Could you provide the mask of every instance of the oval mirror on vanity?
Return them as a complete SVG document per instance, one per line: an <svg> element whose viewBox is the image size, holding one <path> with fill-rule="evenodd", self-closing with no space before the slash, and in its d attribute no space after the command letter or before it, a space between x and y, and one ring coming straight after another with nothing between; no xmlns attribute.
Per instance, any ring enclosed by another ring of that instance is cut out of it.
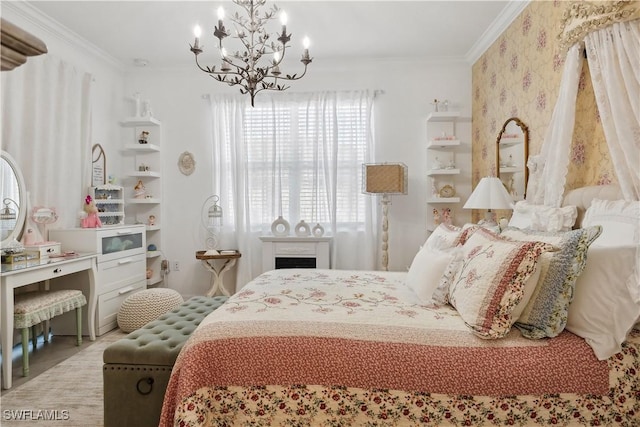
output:
<svg viewBox="0 0 640 427"><path fill-rule="evenodd" d="M24 179L20 169L14 159L6 151L0 151L0 158L0 246L3 250L11 246L11 242L18 239L22 230L26 216L27 204L27 199Z"/></svg>
<svg viewBox="0 0 640 427"><path fill-rule="evenodd" d="M528 127L518 118L512 117L505 122L497 137L496 156L496 165L497 175L501 180L512 197L514 201L524 200L528 178L528 170L526 166L528 155Z"/></svg>

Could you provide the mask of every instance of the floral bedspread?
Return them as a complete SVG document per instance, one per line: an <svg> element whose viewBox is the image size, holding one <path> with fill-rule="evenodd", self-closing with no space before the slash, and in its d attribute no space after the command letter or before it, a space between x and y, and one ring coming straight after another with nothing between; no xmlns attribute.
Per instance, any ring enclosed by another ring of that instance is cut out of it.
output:
<svg viewBox="0 0 640 427"><path fill-rule="evenodd" d="M640 425L640 331L632 331L622 351L607 361L599 361L584 340L566 331L554 339L527 340L515 329L501 340L482 340L471 333L453 308L422 305L404 283L405 273L322 270L274 270L255 279L204 320L185 345L176 362L165 397L160 426L242 426L469 425Z"/></svg>

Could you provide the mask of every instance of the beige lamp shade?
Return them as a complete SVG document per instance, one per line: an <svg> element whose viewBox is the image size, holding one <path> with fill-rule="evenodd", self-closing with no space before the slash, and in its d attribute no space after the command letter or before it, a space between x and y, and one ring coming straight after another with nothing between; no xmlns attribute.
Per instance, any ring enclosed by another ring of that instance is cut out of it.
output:
<svg viewBox="0 0 640 427"><path fill-rule="evenodd" d="M407 180L407 166L401 163L384 163L382 164L363 164L363 193L374 194L407 194L408 189Z"/></svg>

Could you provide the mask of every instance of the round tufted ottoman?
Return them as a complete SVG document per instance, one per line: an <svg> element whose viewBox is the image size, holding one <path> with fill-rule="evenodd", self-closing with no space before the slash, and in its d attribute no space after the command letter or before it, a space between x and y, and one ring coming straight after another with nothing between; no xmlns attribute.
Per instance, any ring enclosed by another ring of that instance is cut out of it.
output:
<svg viewBox="0 0 640 427"><path fill-rule="evenodd" d="M164 288L158 288L156 289L149 289L138 292L126 298L122 304L117 314L117 322L120 329L124 332L131 332L142 327L166 312L175 308L184 302L182 296L175 290Z"/></svg>

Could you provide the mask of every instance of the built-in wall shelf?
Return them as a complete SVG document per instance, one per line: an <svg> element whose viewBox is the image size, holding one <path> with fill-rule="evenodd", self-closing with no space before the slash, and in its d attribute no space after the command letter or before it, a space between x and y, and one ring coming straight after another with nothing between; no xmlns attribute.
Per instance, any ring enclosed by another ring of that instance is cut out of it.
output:
<svg viewBox="0 0 640 427"><path fill-rule="evenodd" d="M139 199L134 198L130 199L127 199L126 202L128 204L158 204L162 201L158 198L143 198Z"/></svg>
<svg viewBox="0 0 640 427"><path fill-rule="evenodd" d="M161 202L162 194L162 172L163 168L162 155L163 138L161 121L151 116L144 117L127 117L120 123L123 128L125 156L131 159L131 163L126 172L126 197L127 220L137 224L144 224L147 243L156 247L156 251L147 251L146 258L146 266L151 278L146 281L147 286L157 285L163 281L162 262L162 234L161 229L163 210Z"/></svg>
<svg viewBox="0 0 640 427"><path fill-rule="evenodd" d="M458 203L461 201L460 197L452 197L448 198L442 197L438 197L440 198L428 198L426 202L431 204L434 203L440 204L441 202L442 204L449 203Z"/></svg>
<svg viewBox="0 0 640 427"><path fill-rule="evenodd" d="M461 144L461 140L457 139L433 139L428 141L427 147L428 149L435 148L446 148L458 146Z"/></svg>
<svg viewBox="0 0 640 427"><path fill-rule="evenodd" d="M140 152L160 152L160 147L154 144L148 143L142 144L138 143L136 144L129 144L125 146L125 149L128 150Z"/></svg>
<svg viewBox="0 0 640 427"><path fill-rule="evenodd" d="M127 174L132 177L143 178L160 178L161 174L159 172L151 171L137 171Z"/></svg>
<svg viewBox="0 0 640 427"><path fill-rule="evenodd" d="M121 123L122 126L131 127L161 126L161 122L157 119L153 117L131 117L124 119Z"/></svg>
<svg viewBox="0 0 640 427"><path fill-rule="evenodd" d="M454 168L450 169L433 169L428 171L427 174L428 176L449 175L457 175L461 173L461 170L457 168Z"/></svg>
<svg viewBox="0 0 640 427"><path fill-rule="evenodd" d="M427 117L427 122L450 122L454 120L460 116L460 112L456 111L446 111L444 112L431 112Z"/></svg>

